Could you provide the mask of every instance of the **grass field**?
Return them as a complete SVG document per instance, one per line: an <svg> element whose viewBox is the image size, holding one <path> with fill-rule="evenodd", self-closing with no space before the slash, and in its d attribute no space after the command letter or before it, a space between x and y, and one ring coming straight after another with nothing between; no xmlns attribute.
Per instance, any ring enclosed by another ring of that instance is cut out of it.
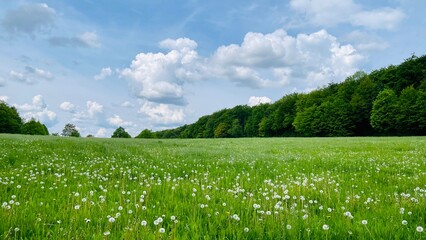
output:
<svg viewBox="0 0 426 240"><path fill-rule="evenodd" d="M264 239L426 239L426 181L426 137L391 138L309 138L169 140L109 139L85 139L0 135L0 239Z"/></svg>

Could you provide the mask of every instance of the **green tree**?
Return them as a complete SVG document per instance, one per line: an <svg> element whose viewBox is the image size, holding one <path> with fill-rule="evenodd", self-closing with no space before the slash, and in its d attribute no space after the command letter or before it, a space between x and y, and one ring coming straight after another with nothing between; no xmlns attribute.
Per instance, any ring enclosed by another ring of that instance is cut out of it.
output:
<svg viewBox="0 0 426 240"><path fill-rule="evenodd" d="M113 133L111 137L112 138L131 138L130 134L126 132L124 128L120 126L120 127L117 128Z"/></svg>
<svg viewBox="0 0 426 240"><path fill-rule="evenodd" d="M145 129L141 131L135 138L154 138L154 134L151 130L147 129Z"/></svg>
<svg viewBox="0 0 426 240"><path fill-rule="evenodd" d="M5 102L1 101L0 102L0 133L10 133L17 134L21 133L21 130L23 123L21 118L15 107L9 107Z"/></svg>
<svg viewBox="0 0 426 240"><path fill-rule="evenodd" d="M74 124L69 123L65 125L61 135L63 136L70 137L80 137L80 133L79 132Z"/></svg>
<svg viewBox="0 0 426 240"><path fill-rule="evenodd" d="M243 130L243 128L238 119L234 119L232 123L232 125L230 129L228 130L228 134L232 137L239 138L237 137L242 137L244 133Z"/></svg>
<svg viewBox="0 0 426 240"><path fill-rule="evenodd" d="M46 126L33 118L31 118L30 121L27 122L23 125L22 130L22 134L33 135L49 135L49 133Z"/></svg>
<svg viewBox="0 0 426 240"><path fill-rule="evenodd" d="M417 108L420 107L416 104L418 97L418 91L413 88L415 87L411 86L406 88L402 91L400 96L398 100L398 109L396 117L396 121L398 132L404 135L410 135L414 134L418 131L419 125L419 117L417 113L421 110Z"/></svg>
<svg viewBox="0 0 426 240"><path fill-rule="evenodd" d="M217 138L225 138L229 136L228 132L229 128L229 125L226 123L223 122L219 124L214 131L214 137Z"/></svg>
<svg viewBox="0 0 426 240"><path fill-rule="evenodd" d="M397 123L398 100L396 95L394 91L390 89L385 89L379 93L377 97L373 103L370 121L373 128L383 134L395 134L397 127L396 123Z"/></svg>

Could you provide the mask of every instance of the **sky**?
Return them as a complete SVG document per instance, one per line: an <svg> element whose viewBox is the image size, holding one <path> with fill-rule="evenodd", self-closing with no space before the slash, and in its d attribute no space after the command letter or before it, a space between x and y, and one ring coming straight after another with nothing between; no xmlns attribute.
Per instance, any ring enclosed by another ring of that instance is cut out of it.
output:
<svg viewBox="0 0 426 240"><path fill-rule="evenodd" d="M25 120L35 118L47 126L50 133L60 133L67 122L74 124L83 136L110 137L114 130L121 126L134 137L143 129L162 130L196 122L201 116L238 105L254 105L273 102L292 92L308 92L331 83L341 82L357 71L368 72L391 65L397 65L414 54L421 56L425 54L426 22L424 15L426 0L280 0L235 0L231 1L171 0L66 0L62 1L0 0L0 100L16 107Z"/></svg>

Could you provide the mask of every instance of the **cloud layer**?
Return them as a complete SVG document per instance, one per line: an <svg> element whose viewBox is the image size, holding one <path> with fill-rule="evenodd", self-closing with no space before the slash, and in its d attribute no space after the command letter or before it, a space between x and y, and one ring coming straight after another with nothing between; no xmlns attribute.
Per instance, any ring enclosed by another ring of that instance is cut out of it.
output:
<svg viewBox="0 0 426 240"><path fill-rule="evenodd" d="M55 112L49 110L47 105L46 104L42 95L37 95L32 98L32 103L30 104L27 103L22 105L14 105L22 115L22 117L26 120L33 118L39 121L44 124L48 127L52 127L53 126L58 122L57 115Z"/></svg>

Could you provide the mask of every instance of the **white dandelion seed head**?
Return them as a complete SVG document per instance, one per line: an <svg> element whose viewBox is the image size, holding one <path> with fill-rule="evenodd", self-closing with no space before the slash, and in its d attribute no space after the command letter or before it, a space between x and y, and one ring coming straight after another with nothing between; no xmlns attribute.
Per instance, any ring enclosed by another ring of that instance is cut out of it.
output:
<svg viewBox="0 0 426 240"><path fill-rule="evenodd" d="M408 224L407 220L402 220L402 225L407 225Z"/></svg>
<svg viewBox="0 0 426 240"><path fill-rule="evenodd" d="M425 229L421 226L417 226L416 229L417 232L423 232L424 230Z"/></svg>
<svg viewBox="0 0 426 240"><path fill-rule="evenodd" d="M245 227L244 230L244 232L247 232L245 233L249 232L249 228Z"/></svg>
<svg viewBox="0 0 426 240"><path fill-rule="evenodd" d="M329 231L329 225L325 224L322 226L323 230L327 231L328 229Z"/></svg>
<svg viewBox="0 0 426 240"><path fill-rule="evenodd" d="M147 221L143 220L142 219L141 224L142 226L146 226L147 225Z"/></svg>
<svg viewBox="0 0 426 240"><path fill-rule="evenodd" d="M161 233L165 233L165 229L164 228L160 228L159 231Z"/></svg>
<svg viewBox="0 0 426 240"><path fill-rule="evenodd" d="M367 225L368 221L367 220L363 220L360 222L364 225Z"/></svg>

